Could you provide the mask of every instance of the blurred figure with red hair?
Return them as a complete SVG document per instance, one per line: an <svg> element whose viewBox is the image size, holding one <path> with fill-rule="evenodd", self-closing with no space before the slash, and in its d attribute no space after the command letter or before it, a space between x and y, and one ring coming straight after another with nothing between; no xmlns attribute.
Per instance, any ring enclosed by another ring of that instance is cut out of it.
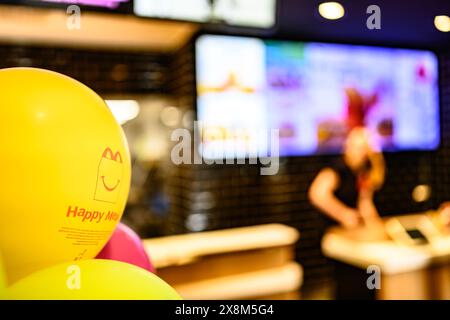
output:
<svg viewBox="0 0 450 320"><path fill-rule="evenodd" d="M309 197L311 202L319 209L330 218L336 221L347 228L353 228L363 223L368 224L380 221L378 213L373 200L374 192L381 188L384 181L385 169L384 159L380 151L375 147L368 130L362 127L356 127L349 132L345 143L343 155L339 160L328 167L321 170L312 183L309 190Z"/></svg>

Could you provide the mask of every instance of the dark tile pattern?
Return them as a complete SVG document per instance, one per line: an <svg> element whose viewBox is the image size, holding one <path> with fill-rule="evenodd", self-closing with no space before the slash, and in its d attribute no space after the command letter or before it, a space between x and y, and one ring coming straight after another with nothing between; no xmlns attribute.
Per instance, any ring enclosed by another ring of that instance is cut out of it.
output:
<svg viewBox="0 0 450 320"><path fill-rule="evenodd" d="M63 48L29 46L7 45L0 45L0 68L13 67L35 67L47 69L63 73L76 79L87 85L100 94L111 93L166 93L168 56L149 53L137 53L122 51L109 51Z"/></svg>

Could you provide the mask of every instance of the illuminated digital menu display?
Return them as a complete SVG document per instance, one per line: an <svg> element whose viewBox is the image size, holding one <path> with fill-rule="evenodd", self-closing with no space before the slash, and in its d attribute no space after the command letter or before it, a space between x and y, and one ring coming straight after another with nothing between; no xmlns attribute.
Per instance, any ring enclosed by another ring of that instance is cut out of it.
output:
<svg viewBox="0 0 450 320"><path fill-rule="evenodd" d="M10 4L32 6L40 7L55 8L64 8L70 5L77 5L84 9L98 11L114 12L123 13L132 13L132 0L30 0L14 1L6 0L1 3Z"/></svg>
<svg viewBox="0 0 450 320"><path fill-rule="evenodd" d="M202 35L196 42L197 115L200 122L202 155L207 158L220 158L254 156L259 153L268 154L267 144L260 138L272 130L278 130L280 155L291 156L339 153L351 128L364 126L371 132L374 142L385 151L420 150L432 150L438 147L440 140L439 117L438 64L436 54L431 51L325 43L284 41L230 36Z"/></svg>

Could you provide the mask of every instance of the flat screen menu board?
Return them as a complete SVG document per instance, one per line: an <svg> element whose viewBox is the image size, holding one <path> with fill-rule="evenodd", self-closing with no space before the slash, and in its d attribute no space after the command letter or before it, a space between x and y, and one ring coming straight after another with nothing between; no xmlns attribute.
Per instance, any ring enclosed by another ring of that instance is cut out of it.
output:
<svg viewBox="0 0 450 320"><path fill-rule="evenodd" d="M77 5L84 9L97 11L101 11L117 13L132 13L132 0L16 0L18 1L5 0L4 3L9 4L15 4L22 5L43 7L54 8L62 8L66 7L70 5Z"/></svg>
<svg viewBox="0 0 450 320"><path fill-rule="evenodd" d="M206 23L222 23L235 26L258 28L270 28L274 26L276 21L276 12L277 0L134 0L134 13L139 16L144 17L170 19Z"/></svg>
<svg viewBox="0 0 450 320"><path fill-rule="evenodd" d="M258 130L279 129L279 147L281 155L290 156L339 153L349 131L356 126L365 126L371 131L378 145L386 151L419 150L432 150L438 147L440 140L439 117L438 66L437 56L431 51L341 44L270 40L244 37L209 35L202 35L196 41L197 116L202 126L202 137L201 148L203 156L209 158L240 156L250 156L247 145L258 145L258 152L265 154L269 152L258 141Z"/></svg>

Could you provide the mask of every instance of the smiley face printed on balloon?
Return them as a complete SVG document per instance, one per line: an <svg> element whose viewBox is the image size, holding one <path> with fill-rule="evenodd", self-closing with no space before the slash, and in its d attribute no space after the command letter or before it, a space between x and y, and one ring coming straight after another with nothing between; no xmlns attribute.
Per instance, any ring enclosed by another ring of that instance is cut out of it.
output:
<svg viewBox="0 0 450 320"><path fill-rule="evenodd" d="M122 157L119 151L114 152L109 147L104 150L98 167L96 189L95 188L94 200L105 202L114 203L117 201L121 186L123 173L123 164Z"/></svg>

